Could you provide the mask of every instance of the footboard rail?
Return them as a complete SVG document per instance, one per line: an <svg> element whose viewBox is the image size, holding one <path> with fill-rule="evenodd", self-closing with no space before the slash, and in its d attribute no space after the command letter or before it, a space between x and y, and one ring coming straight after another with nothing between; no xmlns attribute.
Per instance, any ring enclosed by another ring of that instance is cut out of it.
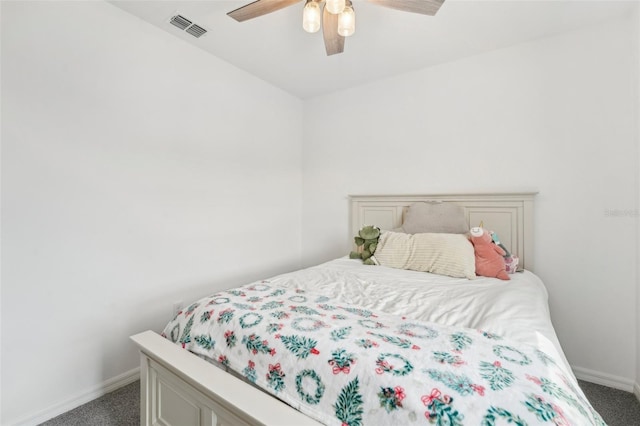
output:
<svg viewBox="0 0 640 426"><path fill-rule="evenodd" d="M140 348L141 426L236 426L271 425L320 426L318 422L302 414L286 404L184 350L152 331L146 331L130 337Z"/></svg>

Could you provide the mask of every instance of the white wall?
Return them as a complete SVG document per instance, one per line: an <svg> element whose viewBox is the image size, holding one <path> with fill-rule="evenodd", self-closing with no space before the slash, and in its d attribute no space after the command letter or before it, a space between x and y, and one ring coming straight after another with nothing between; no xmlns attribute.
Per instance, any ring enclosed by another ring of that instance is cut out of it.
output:
<svg viewBox="0 0 640 426"><path fill-rule="evenodd" d="M536 271L549 288L552 319L569 360L583 375L608 380L631 390L636 368L636 219L633 214L620 217L606 216L606 210L634 210L638 204L636 186L638 167L634 97L638 71L633 52L636 21L630 17L415 72L308 101L305 105L303 160L303 263L307 265L348 253L348 194L468 192L539 190L534 211Z"/></svg>
<svg viewBox="0 0 640 426"><path fill-rule="evenodd" d="M138 365L137 352L127 336L148 329L161 330L171 314L173 301L188 301L213 291L300 267L300 235L302 106L301 101L104 2L14 2L2 1L2 419L2 425L35 415L41 410L48 414Z"/></svg>
<svg viewBox="0 0 640 426"><path fill-rule="evenodd" d="M637 322L636 327L636 371L634 391L637 399L640 400L640 227L636 221L637 230L637 235L636 248L638 257L636 263L637 267L636 274L637 285L636 286L636 318ZM640 162L640 71L639 71L636 77L636 129L637 153ZM635 48L635 59L638 70L640 69L640 3L635 8L635 17L636 21L634 39L636 41ZM638 196L638 211L640 211L640 169L636 181L636 189ZM640 213L637 217L640 218Z"/></svg>

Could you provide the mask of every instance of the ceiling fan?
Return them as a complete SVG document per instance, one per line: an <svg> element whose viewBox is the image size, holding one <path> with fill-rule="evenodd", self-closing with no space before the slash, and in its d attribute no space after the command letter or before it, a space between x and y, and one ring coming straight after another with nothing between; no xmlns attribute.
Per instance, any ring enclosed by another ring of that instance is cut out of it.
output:
<svg viewBox="0 0 640 426"><path fill-rule="evenodd" d="M325 46L327 55L342 53L344 49L345 37L352 35L355 30L355 14L351 0L307 0L303 12L303 27L307 32L315 33L322 27ZM230 12L227 15L240 22L262 16L292 5L302 0L257 0ZM369 2L383 6L403 11L434 16L445 0L368 0Z"/></svg>

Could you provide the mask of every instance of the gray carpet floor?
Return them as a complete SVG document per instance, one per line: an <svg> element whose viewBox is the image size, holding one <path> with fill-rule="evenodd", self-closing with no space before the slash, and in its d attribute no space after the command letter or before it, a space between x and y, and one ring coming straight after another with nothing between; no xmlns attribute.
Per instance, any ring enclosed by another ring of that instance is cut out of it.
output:
<svg viewBox="0 0 640 426"><path fill-rule="evenodd" d="M135 382L122 388L57 417L42 424L46 426L130 426L139 425L139 383ZM580 385L594 408L598 411L609 426L640 426L640 404L633 394L586 382L580 381Z"/></svg>

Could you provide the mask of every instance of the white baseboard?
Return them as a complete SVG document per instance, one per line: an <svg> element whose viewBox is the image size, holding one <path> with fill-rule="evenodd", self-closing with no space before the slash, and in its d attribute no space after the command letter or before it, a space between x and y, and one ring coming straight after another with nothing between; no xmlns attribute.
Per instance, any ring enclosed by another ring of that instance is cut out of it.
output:
<svg viewBox="0 0 640 426"><path fill-rule="evenodd" d="M634 387L633 392L636 397L636 398L640 403L640 384L638 384L637 381L634 385Z"/></svg>
<svg viewBox="0 0 640 426"><path fill-rule="evenodd" d="M107 380L100 384L87 390L68 400L54 405L37 413L25 417L16 421L9 422L9 424L17 426L30 426L37 425L75 408L136 381L140 378L140 368L138 367Z"/></svg>
<svg viewBox="0 0 640 426"><path fill-rule="evenodd" d="M581 380L613 388L635 393L637 398L640 394L640 389L634 381L626 378L596 371L581 367L572 366L572 369L576 377Z"/></svg>

